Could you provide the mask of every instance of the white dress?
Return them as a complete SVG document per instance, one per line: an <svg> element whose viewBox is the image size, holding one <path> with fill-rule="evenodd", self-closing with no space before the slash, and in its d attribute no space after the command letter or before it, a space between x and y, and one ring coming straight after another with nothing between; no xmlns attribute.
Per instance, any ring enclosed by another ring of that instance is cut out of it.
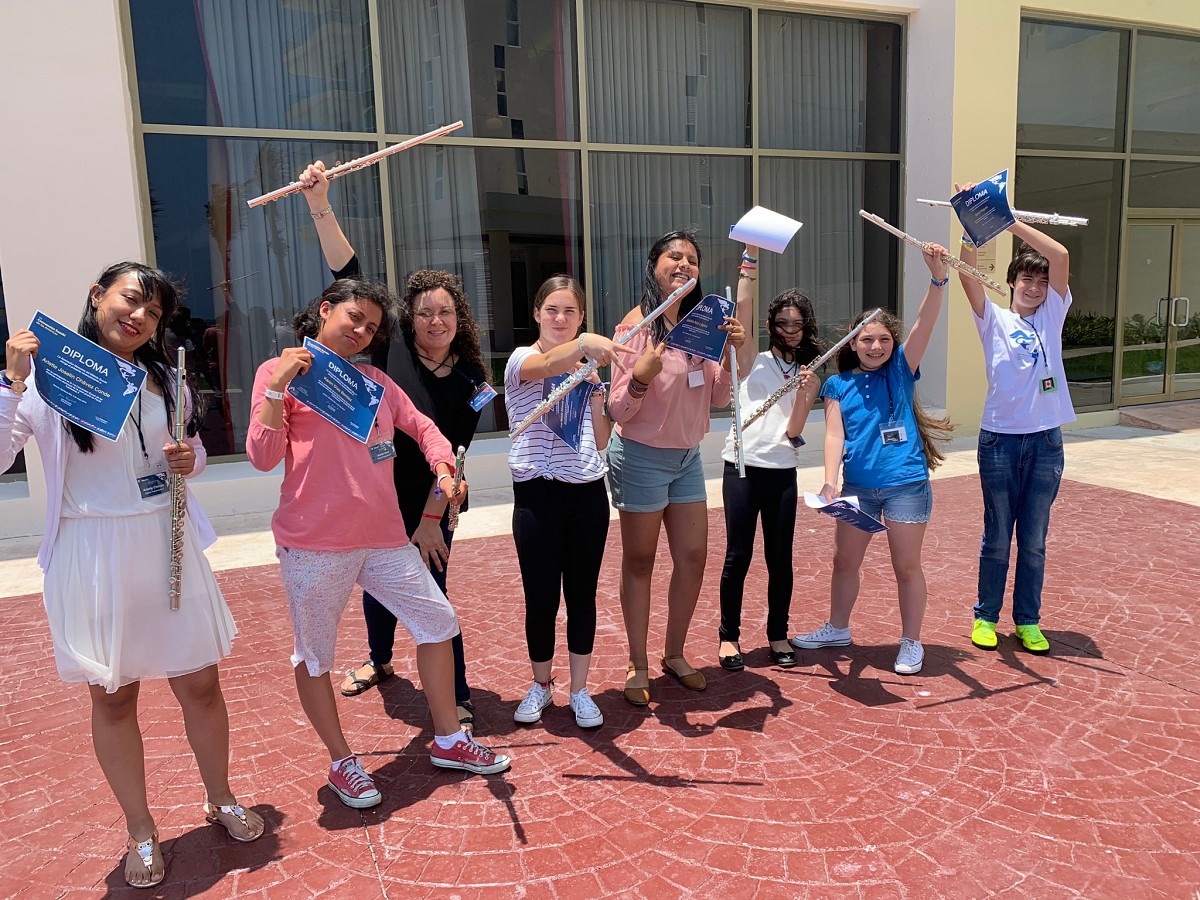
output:
<svg viewBox="0 0 1200 900"><path fill-rule="evenodd" d="M192 517L185 517L183 587L179 610L170 610L168 595L170 556L170 492L142 499L136 478L147 470L138 436L139 408L137 404L116 443L95 436L93 452L84 454L68 436L61 518L44 585L44 597L59 673L64 681L101 685L110 693L134 681L190 674L208 667L229 654L236 627L201 549ZM160 396L143 388L140 401L140 426L150 466L165 469L164 444L171 440L164 402Z"/></svg>

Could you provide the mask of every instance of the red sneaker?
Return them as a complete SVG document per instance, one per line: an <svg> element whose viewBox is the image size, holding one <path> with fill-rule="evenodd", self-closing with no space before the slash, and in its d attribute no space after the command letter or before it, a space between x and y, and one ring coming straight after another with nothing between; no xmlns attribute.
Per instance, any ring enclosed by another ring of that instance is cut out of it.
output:
<svg viewBox="0 0 1200 900"><path fill-rule="evenodd" d="M476 743L469 734L464 738L460 738L452 748L444 749L434 742L431 752L431 762L438 767L464 770L477 774L494 774L504 771L510 767L511 761L509 757L495 753L488 748Z"/></svg>
<svg viewBox="0 0 1200 900"><path fill-rule="evenodd" d="M328 777L328 784L345 805L354 808L368 808L380 804L382 798L380 793L375 787L372 779L364 770L357 756L352 755L332 765Z"/></svg>

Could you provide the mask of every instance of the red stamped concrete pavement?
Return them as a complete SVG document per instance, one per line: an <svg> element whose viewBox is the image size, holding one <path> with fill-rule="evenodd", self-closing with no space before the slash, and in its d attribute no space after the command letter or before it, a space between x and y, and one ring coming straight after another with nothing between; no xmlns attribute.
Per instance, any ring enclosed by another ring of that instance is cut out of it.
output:
<svg viewBox="0 0 1200 900"><path fill-rule="evenodd" d="M527 686L519 575L508 537L456 543L450 584L462 618L482 737L516 759L510 774L486 778L435 771L426 756L431 733L410 652L397 659L397 679L340 705L350 742L364 754L386 799L374 811L349 811L324 786L325 757L298 706L289 668L290 628L275 568L247 569L219 576L242 632L222 673L233 726L235 791L265 815L271 832L255 844L237 845L201 821L201 790L176 707L163 683L144 686L141 707L151 799L169 859L167 881L155 892L128 890L121 879L119 815L91 753L85 690L58 683L38 597L8 601L0 611L0 736L7 754L0 794L0 896L40 897L531 897L1195 897L1200 885L1200 635L1195 616L1200 570L1200 509L1068 481L1055 510L1044 621L1054 651L1044 658L1017 651L1006 621L999 653L979 652L968 641L980 517L977 480L964 477L939 481L926 555L930 599L924 672L906 679L891 672L899 623L885 545L877 541L868 555L851 648L801 653L801 666L788 672L771 667L763 638L765 577L759 563L752 570L744 627L747 671L729 675L716 666L717 584L723 546L720 511L710 513L713 549L688 651L709 677L709 691L697 695L658 675L649 710L633 710L620 697L625 651L617 594L618 534L613 528L602 582L593 692L608 721L594 733L576 729L561 686L541 726L514 726L511 715ZM817 626L826 616L832 524L809 513L800 520L793 632ZM357 595L342 625L340 670L364 657ZM660 601L652 619L652 647L661 645L664 612Z"/></svg>

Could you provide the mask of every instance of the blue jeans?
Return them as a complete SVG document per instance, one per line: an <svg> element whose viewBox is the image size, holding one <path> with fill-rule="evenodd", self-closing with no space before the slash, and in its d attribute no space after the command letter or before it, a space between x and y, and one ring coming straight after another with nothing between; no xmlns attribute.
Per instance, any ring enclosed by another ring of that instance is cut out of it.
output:
<svg viewBox="0 0 1200 900"><path fill-rule="evenodd" d="M984 503L984 528L980 554L977 602L974 609L975 618L998 623L1004 597L1012 539L1015 529L1017 544L1017 557L1012 614L1015 625L1038 624L1045 567L1045 550L1051 507L1057 495L1063 471L1064 457L1061 429L1055 428L1028 434L1000 434L984 430L979 435L977 456Z"/></svg>

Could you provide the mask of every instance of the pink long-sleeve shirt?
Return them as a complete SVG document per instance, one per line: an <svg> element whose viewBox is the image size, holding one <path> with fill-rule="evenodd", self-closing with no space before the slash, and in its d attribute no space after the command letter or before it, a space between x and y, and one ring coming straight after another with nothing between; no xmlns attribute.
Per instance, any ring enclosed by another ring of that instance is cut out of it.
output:
<svg viewBox="0 0 1200 900"><path fill-rule="evenodd" d="M407 433L418 443L434 471L439 463L454 464L452 447L433 422L416 408L406 394L382 371L370 365L356 364L359 371L384 386L384 396L367 445L352 438L287 393L283 402L283 428L270 429L257 420L267 386L279 361L276 357L263 363L256 373L246 450L252 465L266 472L285 460L280 504L272 519L272 530L278 546L293 549L344 551L366 548L397 548L409 543L397 500L392 458L376 463L372 461L370 447L384 440L393 440L395 428Z"/></svg>
<svg viewBox="0 0 1200 900"><path fill-rule="evenodd" d="M609 411L621 436L649 446L665 449L689 449L698 445L709 429L710 408L728 406L731 401L731 379L729 373L715 362L695 358L689 363L686 353L668 347L662 354L663 369L652 382L643 398L639 399L628 391L633 366L628 364L626 372L614 367L609 402ZM650 332L648 327L636 335L626 345L640 352L645 349ZM697 370L704 381L697 387L689 387L689 373ZM632 329L632 325L617 326L615 338L619 338Z"/></svg>

